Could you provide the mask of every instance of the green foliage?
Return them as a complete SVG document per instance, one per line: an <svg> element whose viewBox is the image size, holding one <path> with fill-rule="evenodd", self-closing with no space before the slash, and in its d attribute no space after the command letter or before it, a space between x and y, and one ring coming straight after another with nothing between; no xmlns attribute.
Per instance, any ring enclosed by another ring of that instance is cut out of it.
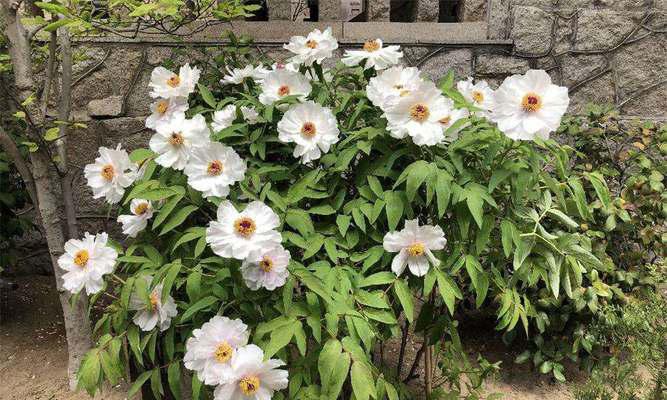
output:
<svg viewBox="0 0 667 400"><path fill-rule="evenodd" d="M603 239L601 243L617 265L631 273L625 278L631 286L633 279L637 279L636 269L667 254L667 194L664 177L667 172L665 160L667 153L667 124L660 125L652 122L620 121L616 112L595 106L584 116L570 119L563 124L562 130L575 139L577 169L586 176L595 190L606 191L606 186L599 182L601 177L611 189L613 195L603 197L594 206L600 217L599 224L591 224L587 235L594 239Z"/></svg>
<svg viewBox="0 0 667 400"><path fill-rule="evenodd" d="M73 33L90 33L95 31L110 32L123 35L124 28L131 26L136 27L136 33L146 30L160 30L164 33L178 35L178 28L195 22L200 23L204 20L210 18L225 21L252 16L260 7L254 4L245 4L245 0L196 0L192 1L176 0L153 0L149 1L123 0L108 2L104 8L97 8L93 2L87 1L76 0L72 1L59 1L35 2L35 6L41 8L46 14L57 18L46 18L40 15L32 17L24 22L35 25L44 25L43 30L48 33L64 27Z"/></svg>
<svg viewBox="0 0 667 400"><path fill-rule="evenodd" d="M280 216L284 246L291 252L290 279L280 291L249 291L239 273L240 262L215 256L205 244L205 227L214 217L219 199L205 200L188 186L182 172L156 166L151 152L144 149L132 152L131 159L147 166L147 173L125 194L124 209L132 198L153 199L157 212L151 224L122 254L117 272L125 281L108 289L117 299L108 305L95 330L107 338L127 344L128 353L103 353L104 343L92 350L80 373L82 386L92 392L102 378L112 380L115 366L125 365L125 357L140 371L132 390L146 383L158 399L175 390L187 337L216 313L243 320L252 329L251 341L264 349L267 357L278 356L289 365L290 387L276 398L304 399L321 398L392 399L409 397L402 378L374 360L376 345L400 334L400 314L443 355L439 367L446 379L433 395L450 398L480 393L481 381L499 367L481 359L476 367L466 358L456 332L457 321L465 319L476 308L496 314L497 329L508 343L520 335L528 338L529 347L516 361L530 361L542 372L564 381L563 359L587 360L599 344L585 326L607 305L619 303L644 278L625 269L600 241L617 228L597 231L613 214L625 222L625 213L604 174L572 162L580 156L574 148L554 141L512 142L484 119L471 117L457 139L445 146L423 147L389 137L381 111L369 104L363 92L371 73L338 65L331 70L332 80L314 79L311 97L334 110L341 129L341 140L312 165L301 165L292 157L292 147L277 141L276 125L282 115L280 104L295 102L289 97L268 108L257 102L258 86L249 79L242 85L221 87L218 83L223 69L255 62L248 39L231 37L232 44L213 57L217 68L207 69L189 113L207 116L228 104L253 106L261 113L258 124L239 123L213 134L213 138L234 148L249 165L243 183L232 186L228 199L239 205L255 199L265 202ZM406 219L442 226L449 244L434 255L442 262L422 278L405 275L397 278L390 270L392 256L382 249L384 234L402 228ZM152 275L151 287L163 282L167 293L174 297L180 313L166 332L140 332L132 322L127 300L133 292L146 298L149 289L138 276ZM462 103L450 77L440 83L444 93ZM209 398L210 390L194 378L195 398ZM106 369L101 354L109 354ZM323 76L316 68L310 76ZM470 383L459 381L464 373Z"/></svg>
<svg viewBox="0 0 667 400"><path fill-rule="evenodd" d="M631 298L627 305L619 306L606 306L591 325L590 332L608 352L601 366L594 371L592 377L586 384L579 387L575 394L578 400L604 400L608 399L629 400L661 400L667 396L667 323L664 318L667 313L667 302L662 294L647 291ZM665 265L650 267L654 278L665 281Z"/></svg>
<svg viewBox="0 0 667 400"><path fill-rule="evenodd" d="M30 203L29 196L21 179L11 162L7 154L0 150L0 218L3 222L0 225L0 271L9 269L16 262L19 255L16 251L15 241L34 228L28 217L20 215L20 211L26 209Z"/></svg>

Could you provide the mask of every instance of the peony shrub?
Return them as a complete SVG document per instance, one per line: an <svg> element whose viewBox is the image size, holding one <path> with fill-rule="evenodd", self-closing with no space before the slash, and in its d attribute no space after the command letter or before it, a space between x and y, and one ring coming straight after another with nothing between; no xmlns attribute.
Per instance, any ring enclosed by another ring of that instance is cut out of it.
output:
<svg viewBox="0 0 667 400"><path fill-rule="evenodd" d="M94 196L116 206L125 240L115 244L103 233L68 242L58 265L67 271L65 288L77 293L83 289L105 308L94 330L101 336L79 369L80 384L92 394L106 380L115 385L131 369L134 381L131 394L148 384L156 398L180 398L182 377L191 375L192 398L239 399L409 398L401 377L376 356L379 344L412 331L424 337L430 352L444 350L446 340L458 341L456 326L472 308L492 310L507 341L520 334L543 343L566 338L570 356L592 351L580 327L596 311L598 298L611 301L624 294L605 273L615 268L603 253L595 252L577 221L594 218L584 186L592 182L601 198L609 195L600 176L576 174L569 165L570 148L548 138L558 128L569 103L567 89L553 84L545 71L533 70L507 78L497 90L470 79L455 84L451 73L436 84L423 77L417 68L400 66L401 48L370 39L361 49L349 50L333 69L322 66L339 45L329 29L294 38L284 47L294 54L287 64L246 64L244 57L227 57L219 84L205 85L218 71L203 76L200 70L187 64L174 71L159 66L152 73L150 88L154 103L145 125L153 131L147 150L100 149L100 156L84 170ZM564 380L561 363L540 349L532 359L544 371Z"/></svg>

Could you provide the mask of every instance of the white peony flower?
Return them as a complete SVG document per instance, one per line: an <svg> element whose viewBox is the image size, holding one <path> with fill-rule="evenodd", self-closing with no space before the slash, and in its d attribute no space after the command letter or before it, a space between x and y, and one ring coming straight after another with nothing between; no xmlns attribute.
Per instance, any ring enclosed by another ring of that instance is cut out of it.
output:
<svg viewBox="0 0 667 400"><path fill-rule="evenodd" d="M210 386L228 382L234 378L231 367L231 360L241 346L245 346L248 342L249 334L247 327L240 319L232 320L223 316L215 316L198 329L194 329L191 337L186 342L186 352L183 359L185 367L197 373L199 379Z"/></svg>
<svg viewBox="0 0 667 400"><path fill-rule="evenodd" d="M446 131L451 127L458 121L469 116L469 111L466 109L460 109L454 108L454 103L450 98L445 98L447 110L442 113L439 121L445 135L444 140L446 142L450 142L454 140L458 137L458 133L468 124L466 123L458 127L451 132Z"/></svg>
<svg viewBox="0 0 667 400"><path fill-rule="evenodd" d="M372 103L384 111L401 97L406 95L415 90L423 81L420 77L420 73L418 69L413 67L406 68L401 66L396 66L388 69L378 74L378 76L371 78L366 89L367 96Z"/></svg>
<svg viewBox="0 0 667 400"><path fill-rule="evenodd" d="M246 170L246 163L232 148L218 142L212 142L207 146L194 149L184 170L185 175L188 177L188 185L202 193L204 197L208 197L212 196L223 197L227 196L229 192L229 186L238 181L243 181Z"/></svg>
<svg viewBox="0 0 667 400"><path fill-rule="evenodd" d="M306 37L300 36L292 36L289 43L284 45L285 49L290 51L296 55L289 60L292 62L305 65L310 66L315 62L320 63L326 58L332 57L333 51L338 48L338 41L333 37L331 28L329 26L323 33L318 28L309 33Z"/></svg>
<svg viewBox="0 0 667 400"><path fill-rule="evenodd" d="M224 200L218 207L217 216L217 221L211 221L206 232L206 240L210 245L214 253L222 257L243 260L253 251L274 247L280 245L282 239L280 233L275 230L281 222L273 210L260 201L254 201L248 204L242 212L238 212L232 203Z"/></svg>
<svg viewBox="0 0 667 400"><path fill-rule="evenodd" d="M220 385L215 389L214 400L270 400L275 392L288 387L288 371L278 368L286 364L277 358L264 361L264 352L257 346L252 344L239 348L232 357L231 364L231 373L233 377L230 381Z"/></svg>
<svg viewBox="0 0 667 400"><path fill-rule="evenodd" d="M133 318L133 322L143 331L150 331L157 326L162 333L169 328L171 320L178 314L174 300L169 294L164 305L161 300L163 285L161 282L152 291L149 296L148 303L134 293L130 296L129 309L138 311ZM151 278L146 277L149 283Z"/></svg>
<svg viewBox="0 0 667 400"><path fill-rule="evenodd" d="M183 113L189 109L186 97L172 97L174 98L159 99L150 105L151 113L146 119L145 126L150 129L155 129L158 123L168 123L175 114Z"/></svg>
<svg viewBox="0 0 667 400"><path fill-rule="evenodd" d="M304 163L320 158L321 154L329 151L331 145L335 143L339 140L338 136L339 132L336 119L331 110L311 101L305 103L294 105L283 115L282 119L278 122L277 127L279 134L278 139L285 143L289 143L294 142L296 145L293 153L294 157L301 157L301 162Z"/></svg>
<svg viewBox="0 0 667 400"><path fill-rule="evenodd" d="M247 286L252 290L258 290L261 286L269 290L273 290L284 285L289 275L287 268L290 260L290 253L281 246L277 246L273 248L257 250L250 253L247 258L243 261L241 268L242 275Z"/></svg>
<svg viewBox="0 0 667 400"><path fill-rule="evenodd" d="M157 67L152 71L151 78L149 85L152 89L150 95L154 98L162 98L183 97L187 98L194 90L197 83L200 77L200 70L196 67L193 68L186 64L180 68L178 75L177 74L162 67Z"/></svg>
<svg viewBox="0 0 667 400"><path fill-rule="evenodd" d="M487 82L483 80L473 84L473 78L470 77L466 80L457 82L457 89L467 101L471 103L484 111L475 112L484 117L489 117L489 112L493 107L493 103L494 91L489 86Z"/></svg>
<svg viewBox="0 0 667 400"><path fill-rule="evenodd" d="M390 232L385 235L383 242L384 249L389 252L399 252L393 259L391 269L397 276L401 275L407 266L412 274L420 277L425 275L428 271L431 263L436 267L439 263L431 251L435 250L440 250L444 248L446 241L442 229L438 226L433 226L429 225L419 226L418 220L406 220L404 229L397 232Z"/></svg>
<svg viewBox="0 0 667 400"><path fill-rule="evenodd" d="M254 124L258 121L259 115L259 113L254 109L256 108L245 106L241 106L240 108L244 119L248 124Z"/></svg>
<svg viewBox="0 0 667 400"><path fill-rule="evenodd" d="M261 65L255 67L251 65L247 65L243 68L239 68L229 69L227 75L221 80L221 84L241 84L247 79L258 80L262 80L269 71Z"/></svg>
<svg viewBox="0 0 667 400"><path fill-rule="evenodd" d="M149 144L150 149L159 155L155 160L157 164L179 170L184 168L189 158L193 148L207 146L210 142L210 132L203 116L198 114L191 119L186 119L184 114L177 114L167 123L161 123L156 126L156 133L151 138Z"/></svg>
<svg viewBox="0 0 667 400"><path fill-rule="evenodd" d="M442 142L444 138L443 122L450 118L450 112L451 108L439 89L432 82L424 81L417 87L388 107L385 113L388 123L388 128L392 137L403 138L409 135L415 144L432 146Z"/></svg>
<svg viewBox="0 0 667 400"><path fill-rule="evenodd" d="M130 186L137 178L137 165L131 161L127 152L121 148L120 143L115 150L104 147L99 148L100 156L96 158L94 163L86 165L84 169L84 175L87 180L87 184L92 190L95 199L104 197L108 203L113 204L118 203L122 198L126 188Z"/></svg>
<svg viewBox="0 0 667 400"><path fill-rule="evenodd" d="M286 96L293 95L299 96L299 100L303 101L310 93L312 89L308 79L302 74L285 69L280 69L268 73L261 84L262 93L259 96L259 101L263 104L270 105Z"/></svg>
<svg viewBox="0 0 667 400"><path fill-rule="evenodd" d="M231 126L233 122L236 118L236 107L232 104L225 106L222 110L215 111L213 115L212 120L211 126L214 132L218 132Z"/></svg>
<svg viewBox="0 0 667 400"><path fill-rule="evenodd" d="M146 228L149 219L152 218L154 210L150 201L136 198L131 201L130 207L131 215L119 215L116 221L122 224L123 234L128 235L128 237L133 238Z"/></svg>
<svg viewBox="0 0 667 400"><path fill-rule="evenodd" d="M348 66L355 66L365 61L364 69L374 68L377 70L383 70L399 63L404 54L399 50L401 47L396 45L384 47L381 39L367 40L363 46L363 50L347 50L341 61Z"/></svg>
<svg viewBox="0 0 667 400"><path fill-rule="evenodd" d="M58 258L58 266L66 272L63 276L63 287L70 292L75 294L80 292L84 287L89 295L97 293L102 290L104 282L102 277L106 274L113 272L116 261L118 255L115 249L107 245L108 237L107 233L101 233L94 236L86 232L82 240L75 239L71 239L66 242L64 246L64 253Z"/></svg>
<svg viewBox="0 0 667 400"><path fill-rule="evenodd" d="M273 64L272 63L271 70L275 71L276 70L280 70L285 69L294 72L299 72L299 65L300 64L291 62L285 63L278 62Z"/></svg>
<svg viewBox="0 0 667 400"><path fill-rule="evenodd" d="M497 124L499 129L508 137L515 140L533 140L537 137L548 140L550 132L554 131L559 127L562 117L566 111L569 104L568 89L552 84L550 76L544 70L530 70L524 75L514 75L507 78L495 92L493 101L492 118Z"/></svg>

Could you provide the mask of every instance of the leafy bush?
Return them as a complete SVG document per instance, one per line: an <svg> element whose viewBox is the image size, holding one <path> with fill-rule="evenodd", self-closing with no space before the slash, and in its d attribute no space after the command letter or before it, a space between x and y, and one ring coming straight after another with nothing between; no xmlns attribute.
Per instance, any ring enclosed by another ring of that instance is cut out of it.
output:
<svg viewBox="0 0 667 400"><path fill-rule="evenodd" d="M29 219L20 215L19 211L25 209L26 205L30 203L29 197L21 180L11 163L11 161L6 153L0 151L0 186L2 189L0 192L0 218L3 222L0 226L0 271L5 270L16 262L17 256L15 241L33 228L33 226Z"/></svg>
<svg viewBox="0 0 667 400"><path fill-rule="evenodd" d="M594 400L617 399L621 400L644 399L664 399L667 388L667 325L665 319L667 312L667 304L663 294L647 291L636 296L625 306L606 306L591 325L590 333L595 336L597 341L609 351L600 366L595 370L590 380L576 391L576 398L582 400ZM649 274L657 280L665 282L665 265L647 268Z"/></svg>
<svg viewBox="0 0 667 400"><path fill-rule="evenodd" d="M567 107L567 96L540 71L508 79L495 94L481 85L470 91L466 83L455 84L451 72L435 86L412 77L381 110L366 88L384 71L340 63L328 71L320 63L336 40L318 31L307 38L298 38L289 46L299 63L256 68L249 41L236 41L215 58L218 68L199 78L199 71L184 65L177 74L156 68L151 85L158 99L146 124L157 129L149 149L137 149L128 156L121 150L101 149L101 157L85 171L95 195L120 204L120 223L133 240L96 260L79 248L106 243L106 235L75 242L60 261L74 290L112 298L95 329L102 337L83 362L79 375L81 384L92 394L105 378L114 384L123 376L126 357L138 373L131 393L149 381L155 397L178 396L184 366L193 370L193 398L210 398L210 385L220 384L215 393L255 393L259 378L240 374L231 380L202 374L188 353L210 335L227 335L214 350L220 363L257 349L233 349L232 340L253 342L266 359L277 357L289 366L289 386L274 398L355 398L359 400L408 397L402 382L409 379L373 359L378 344L411 331L424 336L428 386L432 386L433 351L440 351L442 371L450 388L433 389L433 396L459 396L457 380L469 366L455 329L473 308L492 310L507 341L524 334L533 345L518 360L531 360L540 370L564 381L562 360L594 352L595 338L584 329L603 304L618 302L635 283L619 284L618 275L627 272L616 265L590 227L617 205L602 174L574 166L575 148L547 139ZM221 176L226 165L235 166L224 188L201 184L192 168L206 159L183 160L183 153L165 153L166 145L197 147L204 136L202 148L226 153L224 163L214 159L203 163L209 176ZM291 255L288 272L262 281L260 267L267 273L278 267L240 244L257 231L267 252L277 239ZM533 120L533 129L501 122L511 106L530 116L545 103L554 112L546 127ZM335 139L316 150L288 131L304 114L318 123L300 122L301 135L311 138L318 134ZM552 98L532 91L512 99L512 84L540 79ZM473 375L481 379L498 367L482 361ZM101 275L109 273L117 260L116 272L108 275L117 283L102 290ZM220 223L234 215L233 241ZM255 213L249 222L237 214L248 205ZM368 54L384 49L373 40L363 47ZM92 269L99 263L99 274L85 276L77 266ZM248 328L232 328L228 319L241 319ZM212 123L211 145L202 115ZM489 114L506 129L502 132L487 118ZM487 107L484 94L495 97L495 104ZM479 387L476 379L470 386L473 399ZM409 116L404 126L396 122L403 113ZM184 97L196 90L195 98L188 103ZM399 49L384 48L393 58ZM398 243L411 234L416 241ZM433 123L430 113L443 112ZM423 126L438 127L424 133Z"/></svg>

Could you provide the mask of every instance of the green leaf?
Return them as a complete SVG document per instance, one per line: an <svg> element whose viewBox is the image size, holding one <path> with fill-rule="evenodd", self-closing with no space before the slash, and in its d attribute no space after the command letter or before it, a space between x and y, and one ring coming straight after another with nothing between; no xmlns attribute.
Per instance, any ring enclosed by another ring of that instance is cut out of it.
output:
<svg viewBox="0 0 667 400"><path fill-rule="evenodd" d="M359 208L355 208L353 209L352 210L352 214L355 224L361 231L365 233L366 231L366 226L364 217L360 209Z"/></svg>
<svg viewBox="0 0 667 400"><path fill-rule="evenodd" d="M397 279L394 283L394 290L403 308L407 320L411 323L413 322L414 314L414 301L412 293L409 288L407 284L402 279Z"/></svg>
<svg viewBox="0 0 667 400"><path fill-rule="evenodd" d="M438 285L439 290L442 297L451 315L455 314L454 313L455 305L455 298L462 299L462 295L458 287L451 277L450 277L439 270L436 270L436 278Z"/></svg>
<svg viewBox="0 0 667 400"><path fill-rule="evenodd" d="M265 352L265 358L268 359L275 355L277 352L289 344L293 337L297 328L302 326L302 323L299 321L295 321L295 322L282 326L276 329L271 332L270 340L267 346L264 350Z"/></svg>
<svg viewBox="0 0 667 400"><path fill-rule="evenodd" d="M157 3L150 3L142 4L134 9L128 16L131 17L139 17L144 16L156 10L160 5L160 4L156 2Z"/></svg>
<svg viewBox="0 0 667 400"><path fill-rule="evenodd" d="M140 342L138 327L134 326L130 326L127 332L127 336L130 348L136 360L139 364L143 366L143 361L142 350Z"/></svg>
<svg viewBox="0 0 667 400"><path fill-rule="evenodd" d="M176 260L178 261L173 262L166 275L163 281L163 287L161 297L161 302L164 304L169 296L175 280L182 267L180 260Z"/></svg>
<svg viewBox="0 0 667 400"><path fill-rule="evenodd" d="M479 228L481 228L483 224L483 200L478 190L466 190L466 202L470 211L470 212L473 217Z"/></svg>
<svg viewBox="0 0 667 400"><path fill-rule="evenodd" d="M161 236L182 225L185 220L187 219L190 214L198 209L195 205L189 205L180 209L170 218L168 222L166 222L161 231L159 235Z"/></svg>
<svg viewBox="0 0 667 400"><path fill-rule="evenodd" d="M172 253L179 247L183 244L187 243L194 240L205 236L206 232L206 227L195 227L187 230L176 242L172 248Z"/></svg>
<svg viewBox="0 0 667 400"><path fill-rule="evenodd" d="M516 229L511 221L503 219L501 223L501 238L503 250L505 257L509 257L512 251L513 247L513 242L514 232Z"/></svg>
<svg viewBox="0 0 667 400"><path fill-rule="evenodd" d="M95 394L100 377L101 369L101 365L99 356L99 352L96 348L87 353L82 362L78 372L79 386L84 388L92 397Z"/></svg>
<svg viewBox="0 0 667 400"><path fill-rule="evenodd" d="M352 218L348 215L344 215L340 214L342 215L338 215L336 219L336 223L342 236L345 237L345 236L350 225L351 221Z"/></svg>
<svg viewBox="0 0 667 400"><path fill-rule="evenodd" d="M329 339L323 346L318 359L318 369L322 386L325 390L330 386L330 382L336 363L337 363L342 352L342 345L337 339Z"/></svg>
<svg viewBox="0 0 667 400"><path fill-rule="evenodd" d="M465 267L471 279L474 288L476 292L476 306L479 308L486 297L489 285L489 280L477 258L471 255L467 255L465 258Z"/></svg>
<svg viewBox="0 0 667 400"><path fill-rule="evenodd" d="M375 388L375 383L370 368L366 363L356 361L352 364L351 373L351 383L356 400L366 400L376 397Z"/></svg>
<svg viewBox="0 0 667 400"><path fill-rule="evenodd" d="M146 381L151 377L152 371L145 371L135 380L131 386L128 391L127 398L131 398L140 391L141 388Z"/></svg>
<svg viewBox="0 0 667 400"><path fill-rule="evenodd" d="M381 183L378 178L372 175L370 175L366 177L369 184L369 185L374 194L380 198L383 198L384 194L384 190L382 187Z"/></svg>
<svg viewBox="0 0 667 400"><path fill-rule="evenodd" d="M218 302L218 298L212 296L208 296L201 299L187 309L182 315L180 321L182 323L188 321L195 313L212 305Z"/></svg>
<svg viewBox="0 0 667 400"><path fill-rule="evenodd" d="M60 135L60 128L58 127L52 127L47 130L44 135L44 140L48 141L52 141L57 140Z"/></svg>
<svg viewBox="0 0 667 400"><path fill-rule="evenodd" d="M396 280L396 275L391 272L387 271L383 271L371 275L367 277L364 277L358 285L361 288L370 286L383 285L390 283Z"/></svg>
<svg viewBox="0 0 667 400"><path fill-rule="evenodd" d="M404 208L403 201L399 193L400 192L389 191L385 191L384 198L386 203L385 207L389 229L389 230L394 231L397 227L401 217L402 217Z"/></svg>
<svg viewBox="0 0 667 400"><path fill-rule="evenodd" d="M419 160L407 167L409 171L407 176L406 189L406 196L409 201L413 201L417 191L427 178L431 171L430 164L423 160Z"/></svg>
<svg viewBox="0 0 667 400"><path fill-rule="evenodd" d="M439 171L436 178L435 190L438 209L438 216L441 217L444 215L449 204L450 199L451 195L451 177L447 174L442 171Z"/></svg>
<svg viewBox="0 0 667 400"><path fill-rule="evenodd" d="M162 398L164 393L164 392L161 379L160 369L159 368L155 368L152 372L151 377L151 388L152 392L156 399L157 398Z"/></svg>
<svg viewBox="0 0 667 400"><path fill-rule="evenodd" d="M370 292L363 290L358 290L355 295L356 300L360 303L367 306L377 308L385 309L389 309L390 306L383 291L379 291Z"/></svg>
<svg viewBox="0 0 667 400"><path fill-rule="evenodd" d="M609 210L611 206L611 197L610 193L603 176L599 173L595 172L585 174L591 183L596 193L598 198L603 205L605 210Z"/></svg>
<svg viewBox="0 0 667 400"><path fill-rule="evenodd" d="M571 228L578 228L579 224L560 210L551 208L551 209L547 210L547 212L559 220L566 225Z"/></svg>
<svg viewBox="0 0 667 400"><path fill-rule="evenodd" d="M311 219L308 213L302 210L296 209L289 209L285 217L285 222L290 226L298 231L302 236L307 237L314 232L314 227Z"/></svg>
<svg viewBox="0 0 667 400"><path fill-rule="evenodd" d="M384 324L393 325L397 324L397 321L394 315L389 311L385 310L381 310L370 308L365 308L363 312L367 317L373 320L384 323Z"/></svg>
<svg viewBox="0 0 667 400"><path fill-rule="evenodd" d="M177 400L181 399L181 388L180 381L181 377L180 362L174 362L169 365L167 373L168 378L168 382L170 390L174 398Z"/></svg>
<svg viewBox="0 0 667 400"><path fill-rule="evenodd" d="M217 106L217 102L214 97L210 90L205 86L203 85L198 83L197 86L202 97L202 98L210 107L215 109Z"/></svg>
<svg viewBox="0 0 667 400"><path fill-rule="evenodd" d="M307 212L311 214L320 215L331 215L336 213L336 211L332 206L328 205L318 205L320 206L315 206L308 209Z"/></svg>

